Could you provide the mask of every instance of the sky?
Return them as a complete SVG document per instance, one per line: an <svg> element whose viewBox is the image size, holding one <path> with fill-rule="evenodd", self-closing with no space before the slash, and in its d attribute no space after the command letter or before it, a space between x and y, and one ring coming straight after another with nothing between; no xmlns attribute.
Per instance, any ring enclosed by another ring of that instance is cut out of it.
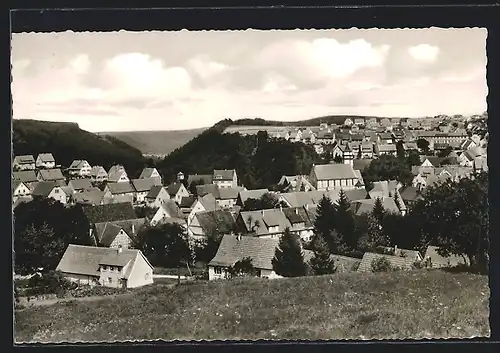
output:
<svg viewBox="0 0 500 353"><path fill-rule="evenodd" d="M431 28L416 30L362 30L222 31L90 32L28 33L13 34L11 44L13 118L77 122L82 129L94 132L163 130L178 130L207 127L225 118L237 119L258 117L269 120L294 121L335 114L398 117L419 117L443 114L480 114L486 111L487 84L486 79L486 29L445 29Z"/></svg>

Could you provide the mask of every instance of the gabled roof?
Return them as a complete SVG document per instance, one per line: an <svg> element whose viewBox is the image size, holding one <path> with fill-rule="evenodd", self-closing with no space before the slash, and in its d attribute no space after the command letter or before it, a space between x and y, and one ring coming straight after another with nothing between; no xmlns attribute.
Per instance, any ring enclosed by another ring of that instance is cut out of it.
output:
<svg viewBox="0 0 500 353"><path fill-rule="evenodd" d="M74 160L71 164L68 169L73 170L78 170L84 167L88 162L85 160Z"/></svg>
<svg viewBox="0 0 500 353"><path fill-rule="evenodd" d="M151 178L153 174L155 171L158 172L156 169L156 168L147 167L145 168L144 168L139 177L139 179L144 179Z"/></svg>
<svg viewBox="0 0 500 353"><path fill-rule="evenodd" d="M196 197L192 195L188 196L182 197L180 202L179 205L182 208L191 208L195 202L196 201Z"/></svg>
<svg viewBox="0 0 500 353"><path fill-rule="evenodd" d="M369 192L370 198L385 197L389 197L390 195L394 196L394 195L398 190L398 183L395 179L390 181L379 181L373 182L373 187Z"/></svg>
<svg viewBox="0 0 500 353"><path fill-rule="evenodd" d="M188 185L190 185L194 182L199 183L199 182L203 182L206 184L211 184L213 180L213 175L201 175L195 174L193 175L189 175L187 181L188 179Z"/></svg>
<svg viewBox="0 0 500 353"><path fill-rule="evenodd" d="M38 181L35 171L31 170L27 170L25 171L21 171L13 172L13 179L15 180L19 180L23 182L34 182Z"/></svg>
<svg viewBox="0 0 500 353"><path fill-rule="evenodd" d="M92 188L92 185L89 179L74 179L69 181L68 186L72 188L74 190L87 190Z"/></svg>
<svg viewBox="0 0 500 353"><path fill-rule="evenodd" d="M341 188L336 189L326 191L322 190L317 190L306 192L301 192L281 193L280 196L290 207L301 207L307 205L311 206L319 204L320 200L326 195L332 202L337 202L340 194ZM344 190L346 197L351 201L366 199L368 195L365 189L353 189L351 190Z"/></svg>
<svg viewBox="0 0 500 353"><path fill-rule="evenodd" d="M234 230L235 226L235 222L233 216L229 211L225 210L217 209L218 210L206 211L197 213L195 216L198 220L199 223L205 234L215 232L219 234L225 234L230 233Z"/></svg>
<svg viewBox="0 0 500 353"><path fill-rule="evenodd" d="M155 178L143 178L141 179L133 179L131 182L136 192L149 192L154 185L156 185L157 181Z"/></svg>
<svg viewBox="0 0 500 353"><path fill-rule="evenodd" d="M111 167L108 173L108 180L112 182L114 181L118 181L123 174L127 174L124 167L120 165L115 165Z"/></svg>
<svg viewBox="0 0 500 353"><path fill-rule="evenodd" d="M39 182L35 184L32 193L33 196L37 196L48 197L52 191L57 185L54 181L46 181L42 182Z"/></svg>
<svg viewBox="0 0 500 353"><path fill-rule="evenodd" d="M207 194L201 197L198 197L198 201L202 204L206 212L207 211L212 211L218 209L219 207L215 198L212 194Z"/></svg>
<svg viewBox="0 0 500 353"><path fill-rule="evenodd" d="M98 190L89 190L74 194L72 196L74 202L83 204L96 205L100 204L102 202L104 195L104 191Z"/></svg>
<svg viewBox="0 0 500 353"><path fill-rule="evenodd" d="M96 177L100 175L108 175L107 171L101 166L95 166L91 168L90 175Z"/></svg>
<svg viewBox="0 0 500 353"><path fill-rule="evenodd" d="M204 184L202 185L197 185L196 188L196 192L198 196L204 196L208 194L212 194L215 198L218 198L219 196L219 190L216 184Z"/></svg>
<svg viewBox="0 0 500 353"><path fill-rule="evenodd" d="M383 257L387 259L393 268L399 268L404 270L408 270L412 269L413 263L416 261L411 257L405 257L389 255L366 252L363 256L358 268L358 272L372 272L371 264L373 260Z"/></svg>
<svg viewBox="0 0 500 353"><path fill-rule="evenodd" d="M236 172L234 169L230 170L225 169L221 170L215 169L213 173L213 180L233 180L233 178L236 173Z"/></svg>
<svg viewBox="0 0 500 353"><path fill-rule="evenodd" d="M135 219L130 219L117 221L107 222L95 223L95 227L98 234L102 234L107 225L111 224L122 229L126 232L129 237L134 237L138 233L140 229L146 225L146 218L133 218Z"/></svg>
<svg viewBox="0 0 500 353"><path fill-rule="evenodd" d="M50 153L42 153L38 155L38 159L45 163L50 162L55 162L55 160L52 154Z"/></svg>
<svg viewBox="0 0 500 353"><path fill-rule="evenodd" d="M422 198L422 196L419 191L418 188L411 186L406 186L408 187L403 187L400 191L400 195L404 202L405 201L416 201Z"/></svg>
<svg viewBox="0 0 500 353"><path fill-rule="evenodd" d="M125 182L119 182L121 183L116 182L116 183L112 182L108 182L106 186L113 195L118 194L131 194L135 192L135 190L132 184L133 183Z"/></svg>
<svg viewBox="0 0 500 353"><path fill-rule="evenodd" d="M316 165L312 167L316 176L317 180L327 180L350 179L356 179L357 177L351 165L345 164L327 164L323 165Z"/></svg>
<svg viewBox="0 0 500 353"><path fill-rule="evenodd" d="M174 182L170 184L169 184L166 189L169 195L171 196L175 196L178 193L179 189L184 185L180 182Z"/></svg>
<svg viewBox="0 0 500 353"><path fill-rule="evenodd" d="M109 247L115 239L122 229L122 228L112 223L104 223L103 227L99 227L96 224L97 233L96 231L97 238L99 245Z"/></svg>
<svg viewBox="0 0 500 353"><path fill-rule="evenodd" d="M99 276L99 265L124 266L128 264L129 266L123 278L128 279L138 256L142 256L147 264L152 267L144 256L139 250L131 249L123 249L119 252L115 249L104 247L96 247L76 245L70 244L66 250L56 269L64 273L77 274L91 276Z"/></svg>
<svg viewBox="0 0 500 353"><path fill-rule="evenodd" d="M44 181L57 180L65 180L65 178L60 169L43 169L39 171L40 178L41 177Z"/></svg>
<svg viewBox="0 0 500 353"><path fill-rule="evenodd" d="M218 188L218 199L222 200L237 199L239 192L244 191L244 187L231 187L227 188Z"/></svg>
<svg viewBox="0 0 500 353"><path fill-rule="evenodd" d="M34 164L35 162L35 160L33 156L31 155L21 155L19 156L15 156L13 162L13 164L23 165L24 164Z"/></svg>
<svg viewBox="0 0 500 353"><path fill-rule="evenodd" d="M151 187L151 188L146 196L147 199L153 199L153 200L157 198L161 191L164 187L160 185L155 185Z"/></svg>
<svg viewBox="0 0 500 353"><path fill-rule="evenodd" d="M252 265L257 269L273 270L272 261L274 257L276 248L279 243L279 239L272 239L244 236L238 238L233 235L224 235L215 256L209 263L210 266L220 266L227 267L231 266L236 262L244 258L248 257L252 258Z"/></svg>
<svg viewBox="0 0 500 353"><path fill-rule="evenodd" d="M357 216L366 213L371 213L374 207L376 199L366 199L362 200L353 201L352 203L354 207L354 212ZM399 213L400 211L393 198L391 197L381 197L383 207L386 211L395 213Z"/></svg>
<svg viewBox="0 0 500 353"><path fill-rule="evenodd" d="M264 194L269 193L269 191L266 187L266 189L245 190L240 191L238 196L242 204L244 204L246 200L250 199L260 199Z"/></svg>
<svg viewBox="0 0 500 353"><path fill-rule="evenodd" d="M83 210L90 223L95 223L117 221L135 219L137 218L132 204L128 202L122 203L115 203L102 205L88 206L84 206Z"/></svg>
<svg viewBox="0 0 500 353"><path fill-rule="evenodd" d="M162 203L160 207L168 213L170 217L177 218L182 218L183 216L182 212L177 204L172 200L164 200L166 201Z"/></svg>
<svg viewBox="0 0 500 353"><path fill-rule="evenodd" d="M307 228L312 226L312 224L311 220L307 211L304 207L297 207L293 208L282 208L282 210L288 220L292 225L298 223L304 222L304 226Z"/></svg>

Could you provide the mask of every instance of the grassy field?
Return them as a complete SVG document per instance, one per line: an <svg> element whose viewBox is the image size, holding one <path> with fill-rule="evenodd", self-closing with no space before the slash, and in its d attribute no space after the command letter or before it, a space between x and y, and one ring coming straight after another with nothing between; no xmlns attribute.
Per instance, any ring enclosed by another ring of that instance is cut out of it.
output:
<svg viewBox="0 0 500 353"><path fill-rule="evenodd" d="M468 274L451 274L435 270L373 274L346 273L327 276L274 280L256 279L207 282L186 282L178 286L157 283L114 298L104 298L98 301L70 301L49 306L24 309L15 313L15 334L17 342L51 342L195 339L355 339L452 338L484 337L490 335L488 319L489 313L488 303L489 293L487 277Z"/></svg>
<svg viewBox="0 0 500 353"><path fill-rule="evenodd" d="M109 135L115 137L132 146L138 149L143 153L163 154L167 154L180 147L185 144L205 130L205 128L200 128L200 129L169 131L157 131L107 132L100 133L100 135Z"/></svg>

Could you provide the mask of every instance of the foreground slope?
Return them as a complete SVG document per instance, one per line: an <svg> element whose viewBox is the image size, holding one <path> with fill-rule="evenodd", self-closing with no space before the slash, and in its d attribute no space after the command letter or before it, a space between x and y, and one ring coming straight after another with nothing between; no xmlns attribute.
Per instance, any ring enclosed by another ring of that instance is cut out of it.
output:
<svg viewBox="0 0 500 353"><path fill-rule="evenodd" d="M54 122L23 119L21 120L13 120L13 149L14 155L32 154L35 158L40 153L52 152L57 163L67 168L74 159L85 159L92 165L101 165L108 169L112 164L117 163L123 164L133 175L135 170L141 168L145 162L141 152L135 148L118 139L106 136L102 137L81 129L76 123Z"/></svg>
<svg viewBox="0 0 500 353"><path fill-rule="evenodd" d="M15 336L17 342L39 341L43 342L84 341L206 339L398 339L404 338L489 336L488 309L489 290L487 277L468 274L452 274L436 270L432 271L399 272L376 274L363 274L355 273L326 276L276 280L260 279L185 283L173 288L157 284L115 297L91 301L69 302L18 311L15 315Z"/></svg>
<svg viewBox="0 0 500 353"><path fill-rule="evenodd" d="M185 144L207 129L204 128L196 129L172 131L147 131L113 132L107 132L101 133L101 135L112 136L138 149L144 154L164 154L166 155Z"/></svg>

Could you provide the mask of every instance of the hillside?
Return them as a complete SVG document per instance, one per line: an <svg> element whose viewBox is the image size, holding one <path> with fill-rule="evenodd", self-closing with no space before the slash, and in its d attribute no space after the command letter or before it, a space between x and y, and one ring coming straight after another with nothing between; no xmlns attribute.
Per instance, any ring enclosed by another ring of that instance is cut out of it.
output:
<svg viewBox="0 0 500 353"><path fill-rule="evenodd" d="M257 118L253 119L240 119L232 121L232 126L318 126L322 123L333 124L343 124L346 119L349 118L352 120L359 118L369 119L374 117L378 122L385 117L364 116L344 115L332 115L330 116L326 116L303 120L286 122L280 121L274 121Z"/></svg>
<svg viewBox="0 0 500 353"><path fill-rule="evenodd" d="M248 188L268 187L278 182L282 175L308 174L313 163L319 163L319 157L312 146L286 141L277 141L269 139L264 135L243 136L237 133L233 134L223 134L224 130L231 124L231 120L225 120L218 123L211 128L206 130L191 141L174 151L165 158L157 163L157 167L167 182L175 178L176 174L181 171L186 175L195 174L211 174L214 169L236 169L241 182Z"/></svg>
<svg viewBox="0 0 500 353"><path fill-rule="evenodd" d="M448 273L434 269L433 271L396 272L375 274L348 273L324 276L274 280L256 279L185 283L174 287L158 284L134 290L130 293L89 301L73 301L15 311L15 342L52 342L145 340L256 339L370 339L465 338L490 335L489 324L489 293L487 276Z"/></svg>
<svg viewBox="0 0 500 353"><path fill-rule="evenodd" d="M123 164L132 175L136 174L144 165L146 161L139 150L112 136L98 136L82 129L75 123L52 122L22 119L24 120L13 120L13 155L33 154L35 158L40 153L52 152L57 163L65 167L69 166L74 159L85 159L92 165L102 165L107 169L113 164L118 163Z"/></svg>
<svg viewBox="0 0 500 353"><path fill-rule="evenodd" d="M185 144L207 129L205 128L200 128L198 129L170 131L147 131L105 132L99 133L99 135L112 136L134 147L139 150L144 154L164 154L166 155Z"/></svg>

